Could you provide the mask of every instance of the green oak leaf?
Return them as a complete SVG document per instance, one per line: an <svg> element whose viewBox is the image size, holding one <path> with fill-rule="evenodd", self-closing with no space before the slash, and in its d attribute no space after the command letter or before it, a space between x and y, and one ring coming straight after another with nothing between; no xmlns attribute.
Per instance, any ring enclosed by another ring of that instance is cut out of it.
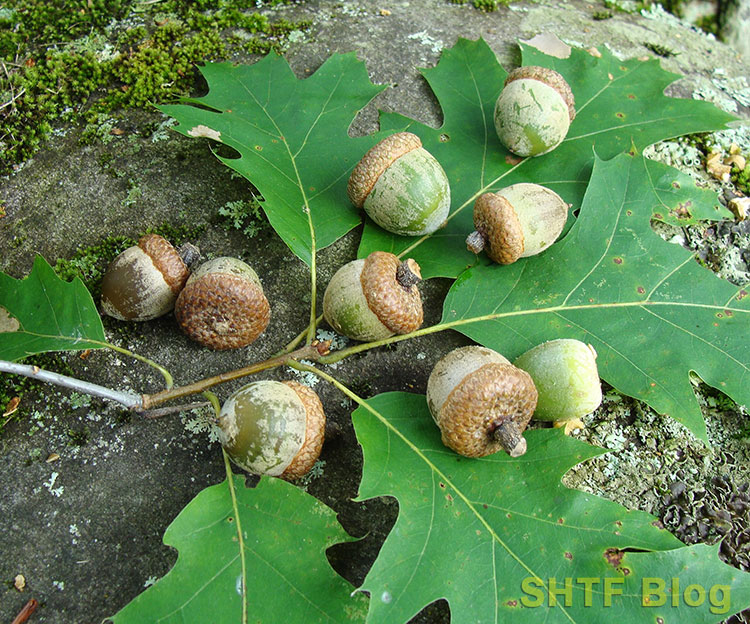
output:
<svg viewBox="0 0 750 624"><path fill-rule="evenodd" d="M624 154L608 161L596 161L578 220L565 237L543 253L505 266L485 263L468 270L452 286L444 303L443 322L511 359L545 340L567 337L581 340L595 347L600 376L618 390L643 401L687 426L698 437L706 441L705 425L689 379L689 370L742 405L750 402L750 342L743 338L750 335L750 298L746 289L736 287L698 265L691 253L677 245L666 243L649 226L655 212L663 216L681 204L683 188L674 188L669 178L657 175L669 168L654 165L640 156Z"/></svg>
<svg viewBox="0 0 750 624"><path fill-rule="evenodd" d="M273 624L345 623L363 621L367 606L366 598L351 594L353 588L333 571L325 556L325 549L334 543L352 540L338 524L334 512L300 489L279 479L263 477L254 489L246 488L244 476L234 475L234 483L245 550L248 622ZM240 593L242 570L238 541L237 524L228 481L203 489L182 511L164 533L164 543L178 549L179 556L171 571L109 619L115 624L155 622L206 623L242 622L243 605Z"/></svg>
<svg viewBox="0 0 750 624"><path fill-rule="evenodd" d="M14 361L31 355L50 351L67 350L81 350L104 347L105 337L100 317L90 294L80 279L76 278L70 283L60 279L51 267L41 256L36 256L31 273L26 278L18 280L0 272L0 359Z"/></svg>
<svg viewBox="0 0 750 624"><path fill-rule="evenodd" d="M194 137L207 137L237 150L238 158L219 157L224 163L247 178L263 196L262 206L271 224L293 253L312 267L315 251L332 243L360 223L360 215L347 199L346 188L350 171L374 141L373 137L352 138L346 133L357 112L386 87L373 85L369 80L365 66L353 53L332 55L311 77L301 80L296 78L286 61L272 52L251 66L212 62L200 68L209 86L209 93L203 97L183 100L182 104L160 106L160 110L178 120L177 132Z"/></svg>
<svg viewBox="0 0 750 624"><path fill-rule="evenodd" d="M599 59L580 49L573 49L569 58L560 59L546 55L529 46L522 46L524 65L539 65L553 68L566 78L575 94L577 114L563 143L547 155L519 160L501 145L494 129L494 106L507 74L488 45L481 39L474 41L459 39L454 47L444 51L436 67L422 71L442 107L444 120L440 129L430 127L398 114L381 115L381 128L388 133L407 129L421 137L424 146L443 166L451 183L452 205L446 226L428 237L414 238L395 236L367 221L358 255L363 257L379 249L414 258L420 265L423 277L457 277L475 258L466 248L465 237L473 228L473 203L480 194L520 182L533 182L547 186L559 194L577 210L580 206L596 154L606 160L635 148L639 151L657 141L689 133L718 130L734 118L706 102L665 97L663 89L680 76L662 70L657 60L619 60L605 49ZM701 218L718 218L729 213L714 212Z"/></svg>
<svg viewBox="0 0 750 624"><path fill-rule="evenodd" d="M422 394L386 393L367 401L352 414L356 432L365 454L359 500L393 495L399 502L399 517L360 589L371 594L368 623L401 624L434 600L446 599L450 606L452 624L496 622L566 624L618 622L625 624L684 621L693 624L716 622L750 604L750 576L719 561L716 546L685 547L648 513L626 509L610 501L562 486L561 477L569 468L604 451L565 436L559 428L527 431L528 453L516 459L501 452L481 459L465 459L443 446ZM675 599L669 591L676 586L680 588Z"/></svg>

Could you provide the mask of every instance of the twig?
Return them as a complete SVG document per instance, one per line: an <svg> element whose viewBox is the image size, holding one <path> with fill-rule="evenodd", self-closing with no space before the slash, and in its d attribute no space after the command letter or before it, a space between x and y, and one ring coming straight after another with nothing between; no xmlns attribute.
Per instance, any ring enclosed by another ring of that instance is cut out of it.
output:
<svg viewBox="0 0 750 624"><path fill-rule="evenodd" d="M283 354L245 367L203 379L197 382L183 386L176 387L153 394L146 394L142 396L142 409L148 409L168 401L200 393L214 386L273 368L286 365L291 361L305 359L316 361L329 352L330 341L321 342L316 340L311 344L300 348L287 354Z"/></svg>
<svg viewBox="0 0 750 624"><path fill-rule="evenodd" d="M206 407L211 405L211 403L207 401L197 402L148 410L138 411L145 418L150 419L154 419L185 411Z"/></svg>
<svg viewBox="0 0 750 624"><path fill-rule="evenodd" d="M44 370L35 366L0 360L0 371L24 376L71 389L89 395L114 401L130 409L139 409L143 406L141 396L131 393L119 391L71 377Z"/></svg>
<svg viewBox="0 0 750 624"><path fill-rule="evenodd" d="M38 605L38 600L31 598L25 605L12 622L12 624L23 624L28 621L29 618L33 613L36 609Z"/></svg>

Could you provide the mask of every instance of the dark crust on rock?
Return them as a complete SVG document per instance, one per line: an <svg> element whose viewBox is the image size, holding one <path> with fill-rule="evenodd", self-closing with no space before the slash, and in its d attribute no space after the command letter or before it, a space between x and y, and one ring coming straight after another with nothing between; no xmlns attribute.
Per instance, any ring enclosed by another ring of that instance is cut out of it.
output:
<svg viewBox="0 0 750 624"><path fill-rule="evenodd" d="M371 253L365 260L360 279L363 292L369 308L388 329L397 334L405 334L414 331L420 327L423 321L423 312L421 296L415 284L406 288L399 283L396 278L398 268L401 263L395 255L388 252L377 251ZM420 267L414 262L417 272Z"/></svg>
<svg viewBox="0 0 750 624"><path fill-rule="evenodd" d="M475 200L474 211L474 224L476 229L485 239L485 250L488 256L494 261L501 264L511 264L520 258L524 250L524 236L521 224L511 203L504 197L496 193L485 193Z"/></svg>
<svg viewBox="0 0 750 624"><path fill-rule="evenodd" d="M556 90L561 96L565 102L568 108L570 121L574 120L576 114L575 109L575 100L571 88L563 76L554 70L548 68L537 66L525 66L514 69L507 77L504 84L506 85L515 80L520 79L535 79L546 84Z"/></svg>
<svg viewBox="0 0 750 624"><path fill-rule="evenodd" d="M324 440L325 426L325 415L323 406L316 392L309 387L294 381L281 382L293 389L301 400L305 408L307 420L306 425L305 441L293 460L280 476L282 479L289 480L297 479L308 473L313 466L320 454Z"/></svg>
<svg viewBox="0 0 750 624"><path fill-rule="evenodd" d="M533 414L537 401L537 391L529 374L511 364L499 363L488 363L466 376L451 392L446 399L438 416L438 423L441 430L443 443L458 453L468 457L482 457L503 450L501 443L492 436L494 429L508 419L514 422L521 432L525 429Z"/></svg>
<svg viewBox="0 0 750 624"><path fill-rule="evenodd" d="M155 267L160 271L171 290L176 295L182 290L190 274L189 270L177 251L166 239L159 235L152 234L142 237L137 244L152 260Z"/></svg>
<svg viewBox="0 0 750 624"><path fill-rule="evenodd" d="M369 150L355 167L348 182L347 192L351 201L357 208L362 209L367 197L382 173L397 159L407 153L422 146L421 141L418 136L408 132L401 132L389 136L383 139Z"/></svg>
<svg viewBox="0 0 750 624"><path fill-rule="evenodd" d="M223 273L209 273L186 286L179 295L175 308L176 317L183 331L192 339L209 348L219 350L243 347L253 342L266 328L270 319L270 306L261 289L250 281L240 276Z"/></svg>

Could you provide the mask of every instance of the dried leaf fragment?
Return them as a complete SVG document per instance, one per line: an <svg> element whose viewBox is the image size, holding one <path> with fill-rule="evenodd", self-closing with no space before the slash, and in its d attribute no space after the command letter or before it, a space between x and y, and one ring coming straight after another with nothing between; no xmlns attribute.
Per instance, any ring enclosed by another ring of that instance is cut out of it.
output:
<svg viewBox="0 0 750 624"><path fill-rule="evenodd" d="M195 137L205 137L217 140L220 140L221 134L219 131L212 129L207 126L201 124L190 129L188 132L189 135Z"/></svg>
<svg viewBox="0 0 750 624"><path fill-rule="evenodd" d="M733 213L738 221L742 221L745 220L750 209L750 197L736 197L728 202L728 207Z"/></svg>
<svg viewBox="0 0 750 624"><path fill-rule="evenodd" d="M16 318L12 317L6 308L0 306L0 333L7 332L14 332L19 330L20 324Z"/></svg>
<svg viewBox="0 0 750 624"><path fill-rule="evenodd" d="M722 156L721 152L712 151L706 158L706 171L716 179L723 182L728 182L730 179L731 169L731 165L726 165L722 160Z"/></svg>
<svg viewBox="0 0 750 624"><path fill-rule="evenodd" d="M12 414L17 410L20 403L20 397L16 396L11 399L6 406L3 416L4 417L10 416Z"/></svg>
<svg viewBox="0 0 750 624"><path fill-rule="evenodd" d="M24 591L26 584L25 577L21 574L17 574L14 579L14 586L16 590L20 592Z"/></svg>

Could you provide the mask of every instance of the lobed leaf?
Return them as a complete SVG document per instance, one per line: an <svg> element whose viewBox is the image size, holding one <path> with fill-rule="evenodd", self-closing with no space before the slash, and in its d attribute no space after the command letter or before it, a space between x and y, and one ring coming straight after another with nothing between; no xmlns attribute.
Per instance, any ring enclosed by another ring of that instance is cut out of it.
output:
<svg viewBox="0 0 750 624"><path fill-rule="evenodd" d="M545 340L566 337L588 342L595 347L600 376L620 391L637 398L684 424L698 437L706 441L706 427L689 380L689 371L695 371L705 382L721 390L739 403L750 403L750 342L741 338L750 334L750 309L747 289L737 288L698 265L690 251L664 241L650 228L650 219L684 209L683 190L657 174L669 171L636 155L622 155L605 162L597 159L579 218L567 235L545 252L510 265L480 264L469 270L454 283L444 303L443 321L466 335L512 359Z"/></svg>
<svg viewBox="0 0 750 624"><path fill-rule="evenodd" d="M612 502L562 486L561 477L573 465L604 452L564 435L559 428L527 431L528 453L514 460L502 452L480 459L465 459L443 446L423 396L403 393L376 395L352 414L357 436L364 449L364 467L359 499L393 495L399 502L399 516L361 588L371 594L368 623L403 623L428 604L443 597L450 603L452 624L481 622L556 623L610 622L641 623L688 621L692 624L716 622L750 603L750 576L719 561L716 547L703 546L687 547L662 528L655 517L641 511L629 511ZM675 599L673 582L682 588ZM683 591L693 586L687 600Z"/></svg>
<svg viewBox="0 0 750 624"><path fill-rule="evenodd" d="M321 622L358 622L364 619L366 601L362 595L351 596L352 587L332 570L324 554L325 549L334 543L351 540L338 523L334 512L295 486L275 478L262 478L255 489L246 488L244 476L234 475L234 488L237 496L247 564L247 608L252 622L275 624L279 622L307 624ZM207 622L242 622L241 580L242 572L236 522L228 481L203 489L182 511L164 533L164 543L179 550L178 559L171 571L109 619L115 624L154 622L206 623Z"/></svg>
<svg viewBox="0 0 750 624"><path fill-rule="evenodd" d="M577 114L563 143L549 154L520 160L501 145L494 129L494 106L507 74L488 45L481 38L476 41L460 39L453 48L444 51L437 66L422 72L442 107L444 120L440 128L431 128L399 114L381 115L381 128L388 133L407 129L420 136L426 149L434 155L446 171L451 185L452 205L446 226L427 238L396 237L367 220L358 256L363 257L378 248L414 258L421 266L423 277L457 277L475 258L465 247L465 236L473 230L473 203L480 194L520 182L533 182L552 188L578 211L586 189L595 156L607 160L634 148L639 151L656 141L688 133L721 129L734 118L706 102L669 98L663 95L664 88L680 76L663 71L656 60L619 60L605 49L599 59L580 49L573 49L568 59L557 59L528 46L522 46L524 65L539 65L555 69L567 79L575 95ZM729 213L715 211L701 218L719 218Z"/></svg>
<svg viewBox="0 0 750 624"><path fill-rule="evenodd" d="M200 69L209 84L209 93L203 97L183 100L182 104L161 106L160 110L178 120L177 131L188 136L209 138L237 150L237 159L219 155L221 161L247 178L263 196L262 206L271 224L293 253L311 266L315 251L329 245L360 223L359 213L349 202L346 189L350 171L374 141L373 137L352 138L346 133L357 112L386 87L373 85L369 80L365 66L353 53L332 55L311 77L298 80L285 60L272 52L256 63L248 66L225 63L208 63Z"/></svg>
<svg viewBox="0 0 750 624"><path fill-rule="evenodd" d="M104 332L100 317L90 294L80 279L76 278L70 283L60 279L51 267L41 256L37 256L30 274L21 281L0 272L0 359L12 361L43 352L66 350L82 350L106 346Z"/></svg>

